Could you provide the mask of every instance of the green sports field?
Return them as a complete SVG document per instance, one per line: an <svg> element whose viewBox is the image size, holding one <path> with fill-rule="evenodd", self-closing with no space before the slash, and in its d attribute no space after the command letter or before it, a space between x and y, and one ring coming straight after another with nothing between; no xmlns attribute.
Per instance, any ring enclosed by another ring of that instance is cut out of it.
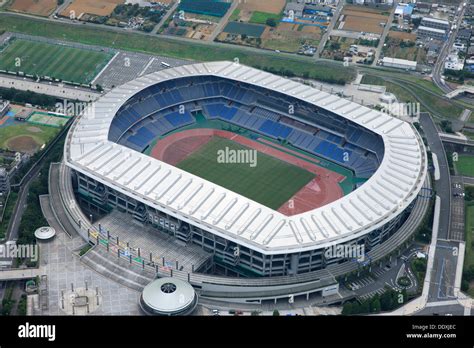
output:
<svg viewBox="0 0 474 348"><path fill-rule="evenodd" d="M34 153L44 144L46 144L54 138L60 130L57 128L35 125L27 123L24 123L0 128L0 149L7 149L13 151L17 151L30 153Z"/></svg>
<svg viewBox="0 0 474 348"><path fill-rule="evenodd" d="M34 112L28 119L28 123L29 123L46 126L59 128L63 126L67 123L68 119L67 117L61 117L42 112Z"/></svg>
<svg viewBox="0 0 474 348"><path fill-rule="evenodd" d="M112 55L103 52L76 48L53 44L19 39L15 39L0 52L0 70L5 70L24 73L30 75L46 76L58 79L85 84L90 83L101 69L105 66L110 59Z"/></svg>
<svg viewBox="0 0 474 348"><path fill-rule="evenodd" d="M293 196L297 192L315 177L315 174L265 154L258 152L256 166L252 167L247 163L218 163L218 151L227 147L232 150L253 150L227 139L215 137L197 151L184 160L178 163L177 167L214 183L262 204L276 210Z"/></svg>

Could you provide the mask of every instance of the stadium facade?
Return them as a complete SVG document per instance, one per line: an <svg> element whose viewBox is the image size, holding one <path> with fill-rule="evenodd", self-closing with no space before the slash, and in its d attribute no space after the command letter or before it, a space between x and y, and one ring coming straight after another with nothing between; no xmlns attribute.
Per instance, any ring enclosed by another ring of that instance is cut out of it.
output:
<svg viewBox="0 0 474 348"><path fill-rule="evenodd" d="M189 65L168 69L142 77L116 88L101 98L74 121L65 145L65 162L72 170L74 182L83 201L107 211L114 208L127 213L135 220L155 226L158 233L166 233L185 243L194 243L213 255L216 268L240 275L274 277L300 274L323 269L329 265L349 260L345 255L328 256L326 251L335 245L362 246L366 253L394 234L410 213L427 175L427 156L422 140L413 125L340 97L272 74L231 62L214 62ZM192 124L198 111L209 119L220 119L274 139L282 140L300 150L314 154L352 170L357 177L365 179L352 192L329 204L297 215L287 216L238 194L142 153L158 137Z"/></svg>

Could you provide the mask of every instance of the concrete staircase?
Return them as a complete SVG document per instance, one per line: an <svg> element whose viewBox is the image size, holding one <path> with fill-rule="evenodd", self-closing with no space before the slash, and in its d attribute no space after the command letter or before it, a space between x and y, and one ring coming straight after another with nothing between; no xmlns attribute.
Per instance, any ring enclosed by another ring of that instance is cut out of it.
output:
<svg viewBox="0 0 474 348"><path fill-rule="evenodd" d="M141 292L145 286L155 279L155 274L149 271L140 269L139 267L132 265L120 258L120 260L104 250L100 248L94 247L81 257L81 261L88 267L102 275L114 281L137 291Z"/></svg>

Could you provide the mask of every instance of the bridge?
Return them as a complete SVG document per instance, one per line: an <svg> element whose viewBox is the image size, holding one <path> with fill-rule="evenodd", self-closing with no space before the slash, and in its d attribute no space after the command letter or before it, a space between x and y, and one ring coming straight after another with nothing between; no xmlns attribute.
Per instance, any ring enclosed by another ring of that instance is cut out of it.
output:
<svg viewBox="0 0 474 348"><path fill-rule="evenodd" d="M451 99L461 94L465 93L474 94L474 86L462 85L464 86L459 87L454 90L450 92L445 95L447 98Z"/></svg>
<svg viewBox="0 0 474 348"><path fill-rule="evenodd" d="M440 139L441 137L442 142L468 146L474 146L474 140L468 139L470 138L461 137L456 135L444 133L439 133Z"/></svg>
<svg viewBox="0 0 474 348"><path fill-rule="evenodd" d="M41 271L37 268L33 269L29 268L30 269L0 269L0 281L22 280L34 278L41 275Z"/></svg>

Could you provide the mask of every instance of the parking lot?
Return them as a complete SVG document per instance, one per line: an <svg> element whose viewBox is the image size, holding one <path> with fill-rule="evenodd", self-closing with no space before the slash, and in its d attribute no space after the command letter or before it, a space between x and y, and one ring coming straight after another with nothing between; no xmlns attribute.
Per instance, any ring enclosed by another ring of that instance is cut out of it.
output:
<svg viewBox="0 0 474 348"><path fill-rule="evenodd" d="M461 177L456 177L452 176L452 195L451 216L451 220L450 239L458 241L464 241L465 222L464 205L464 195L465 197L464 189L464 185Z"/></svg>

